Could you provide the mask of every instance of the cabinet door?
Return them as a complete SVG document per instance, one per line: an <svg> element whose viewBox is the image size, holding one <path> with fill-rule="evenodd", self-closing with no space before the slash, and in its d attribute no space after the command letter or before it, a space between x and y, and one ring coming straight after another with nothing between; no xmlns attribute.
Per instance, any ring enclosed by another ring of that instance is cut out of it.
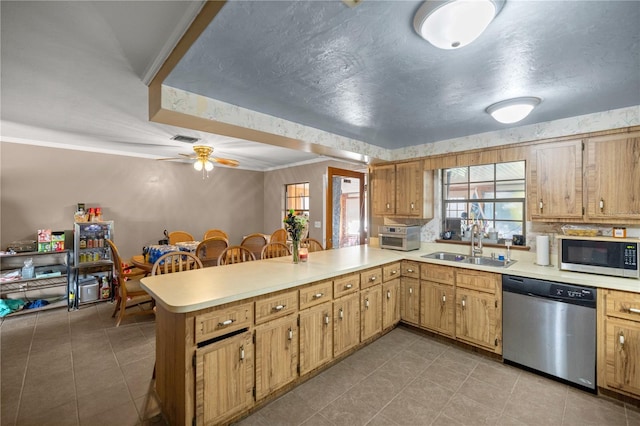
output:
<svg viewBox="0 0 640 426"><path fill-rule="evenodd" d="M392 327L400 321L400 279L397 279L384 283L382 287L382 328L385 329Z"/></svg>
<svg viewBox="0 0 640 426"><path fill-rule="evenodd" d="M419 286L419 282L417 279L405 277L401 277L401 320L414 324L419 324L419 309L420 305Z"/></svg>
<svg viewBox="0 0 640 426"><path fill-rule="evenodd" d="M499 354L502 354L501 338L501 330L499 304L497 298L492 294L457 288L456 291L456 338L467 342L473 345L480 346Z"/></svg>
<svg viewBox="0 0 640 426"><path fill-rule="evenodd" d="M420 325L423 327L444 335L453 337L455 329L454 319L455 309L454 288L452 285L448 285L422 280L420 294L421 301L421 305L420 309L421 313Z"/></svg>
<svg viewBox="0 0 640 426"><path fill-rule="evenodd" d="M382 288L381 284L379 284L361 291L360 296L360 306L361 316L360 327L361 341L364 341L382 331Z"/></svg>
<svg viewBox="0 0 640 426"><path fill-rule="evenodd" d="M335 357L355 346L360 342L360 323L359 294L355 293L335 300L333 304L333 335L334 339L333 346L333 353Z"/></svg>
<svg viewBox="0 0 640 426"><path fill-rule="evenodd" d="M606 380L609 387L615 388L640 396L640 323L615 319L606 318L606 340L605 344L606 370Z"/></svg>
<svg viewBox="0 0 640 426"><path fill-rule="evenodd" d="M375 216L395 215L396 193L396 182L395 165L392 164L373 167L371 178L371 185L372 189L371 193L372 213Z"/></svg>
<svg viewBox="0 0 640 426"><path fill-rule="evenodd" d="M196 350L195 382L196 386L196 416L205 424L220 424L225 419L249 408L253 403L254 371L252 334L246 331L245 333L228 338Z"/></svg>
<svg viewBox="0 0 640 426"><path fill-rule="evenodd" d="M533 151L533 161L531 161L529 185L529 208L532 220L559 219L582 219L583 196L582 191L582 140L547 144L536 147Z"/></svg>
<svg viewBox="0 0 640 426"><path fill-rule="evenodd" d="M586 189L587 193L586 214L589 219L640 219L640 132L630 134L621 134L589 139L586 143L585 157Z"/></svg>
<svg viewBox="0 0 640 426"><path fill-rule="evenodd" d="M324 303L322 304L300 312L299 316L300 320L300 375L304 374L330 361L333 353L333 329L331 324L332 314L332 303Z"/></svg>
<svg viewBox="0 0 640 426"><path fill-rule="evenodd" d="M396 164L396 215L411 217L423 217L423 185L424 181L422 161L414 161L412 162L402 163Z"/></svg>
<svg viewBox="0 0 640 426"><path fill-rule="evenodd" d="M298 338L297 315L293 315L266 323L256 328L255 334L256 338L255 350L256 366L256 400L260 400L279 388L295 379L297 375L298 359Z"/></svg>

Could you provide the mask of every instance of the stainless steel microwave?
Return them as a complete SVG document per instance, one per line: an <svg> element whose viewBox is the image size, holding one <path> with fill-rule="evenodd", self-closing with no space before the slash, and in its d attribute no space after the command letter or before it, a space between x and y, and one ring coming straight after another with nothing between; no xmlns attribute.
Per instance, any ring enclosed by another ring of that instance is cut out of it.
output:
<svg viewBox="0 0 640 426"><path fill-rule="evenodd" d="M392 226L379 226L379 239L380 247L384 249L391 249L405 251L416 250L420 248L420 226L409 225L396 225Z"/></svg>
<svg viewBox="0 0 640 426"><path fill-rule="evenodd" d="M561 237L558 252L558 262L561 270L571 271L640 279L638 240L610 238L595 238Z"/></svg>

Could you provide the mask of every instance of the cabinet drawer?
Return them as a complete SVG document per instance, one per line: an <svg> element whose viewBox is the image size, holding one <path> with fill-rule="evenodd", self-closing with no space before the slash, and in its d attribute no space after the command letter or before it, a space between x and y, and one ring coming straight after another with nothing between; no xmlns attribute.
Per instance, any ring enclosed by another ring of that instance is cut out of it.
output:
<svg viewBox="0 0 640 426"><path fill-rule="evenodd" d="M383 282L386 282L393 279L400 277L401 273L401 264L402 263L399 262L383 266Z"/></svg>
<svg viewBox="0 0 640 426"><path fill-rule="evenodd" d="M605 308L605 315L633 321L640 322L640 294L612 290L608 290L605 294L606 299Z"/></svg>
<svg viewBox="0 0 640 426"><path fill-rule="evenodd" d="M360 273L360 284L362 289L370 287L378 283L382 282L382 268L374 268Z"/></svg>
<svg viewBox="0 0 640 426"><path fill-rule="evenodd" d="M300 309L308 308L332 299L333 285L333 281L327 281L309 286L299 290Z"/></svg>
<svg viewBox="0 0 640 426"><path fill-rule="evenodd" d="M421 264L421 277L422 279L445 284L454 284L454 268L449 266L445 266L432 264Z"/></svg>
<svg viewBox="0 0 640 426"><path fill-rule="evenodd" d="M500 274L478 271L473 271L461 269L457 269L456 274L456 286L494 294L495 294L497 289L501 282Z"/></svg>
<svg viewBox="0 0 640 426"><path fill-rule="evenodd" d="M402 277L419 278L420 271L418 262L407 261L403 261L401 264L401 273Z"/></svg>
<svg viewBox="0 0 640 426"><path fill-rule="evenodd" d="M334 280L334 298L338 298L344 295L352 293L359 289L360 281L360 274L355 274L343 277Z"/></svg>
<svg viewBox="0 0 640 426"><path fill-rule="evenodd" d="M260 324L298 311L298 291L290 291L255 302L255 323Z"/></svg>
<svg viewBox="0 0 640 426"><path fill-rule="evenodd" d="M242 329L251 327L253 323L253 303L247 303L245 304L221 309L211 312L199 315L195 317L195 342L198 343Z"/></svg>

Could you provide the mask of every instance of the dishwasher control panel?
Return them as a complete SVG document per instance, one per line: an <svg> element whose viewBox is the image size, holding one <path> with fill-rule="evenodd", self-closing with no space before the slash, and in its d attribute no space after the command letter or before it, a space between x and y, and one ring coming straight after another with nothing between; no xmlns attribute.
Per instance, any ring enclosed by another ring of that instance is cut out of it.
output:
<svg viewBox="0 0 640 426"><path fill-rule="evenodd" d="M583 287L575 287L570 285L562 284L551 284L550 289L549 296L553 298L569 299L582 300L587 300L591 301L595 300L595 289L586 289Z"/></svg>

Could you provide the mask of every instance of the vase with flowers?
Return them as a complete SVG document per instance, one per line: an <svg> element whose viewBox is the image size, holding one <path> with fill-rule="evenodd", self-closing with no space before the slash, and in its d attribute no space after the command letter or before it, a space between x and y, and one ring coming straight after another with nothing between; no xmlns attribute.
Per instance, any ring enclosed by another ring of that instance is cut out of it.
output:
<svg viewBox="0 0 640 426"><path fill-rule="evenodd" d="M286 230L290 235L292 242L292 247L293 263L299 263L300 259L299 255L300 241L306 232L308 223L308 218L306 215L296 214L295 209L290 209L285 217L283 221Z"/></svg>

